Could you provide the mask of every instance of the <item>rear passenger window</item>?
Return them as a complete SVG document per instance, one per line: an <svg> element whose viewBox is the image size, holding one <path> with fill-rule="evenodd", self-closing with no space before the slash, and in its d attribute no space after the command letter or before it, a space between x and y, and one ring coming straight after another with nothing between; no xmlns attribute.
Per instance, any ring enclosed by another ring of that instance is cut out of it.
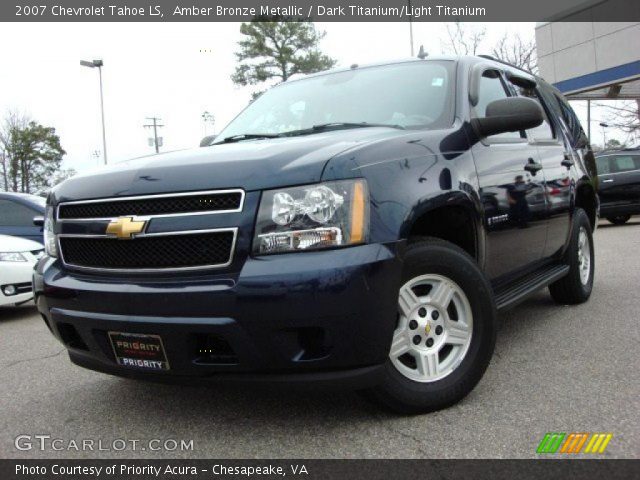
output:
<svg viewBox="0 0 640 480"><path fill-rule="evenodd" d="M520 87L516 87L519 95L532 99L539 103L543 111L543 123L537 127L527 130L528 135L535 141L540 141L551 140L555 138L554 132L547 116L546 111L538 93L535 89L529 89Z"/></svg>
<svg viewBox="0 0 640 480"><path fill-rule="evenodd" d="M475 107L476 113L478 117L482 117L486 116L486 110L488 105L493 101L505 98L509 96L501 78L499 72L492 70L487 70L480 79L478 93L478 101ZM506 132L488 137L492 140L497 139L522 139L520 132Z"/></svg>
<svg viewBox="0 0 640 480"><path fill-rule="evenodd" d="M623 172L628 171L635 170L640 168L640 157L636 156L626 155L619 155L615 157L615 168L616 172Z"/></svg>

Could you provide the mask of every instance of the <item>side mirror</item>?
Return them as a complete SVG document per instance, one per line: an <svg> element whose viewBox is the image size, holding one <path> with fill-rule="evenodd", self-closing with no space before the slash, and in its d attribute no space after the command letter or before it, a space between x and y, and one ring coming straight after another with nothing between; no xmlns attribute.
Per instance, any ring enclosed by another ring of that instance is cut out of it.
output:
<svg viewBox="0 0 640 480"><path fill-rule="evenodd" d="M34 226L43 227L44 225L44 217L42 216L35 216L33 219L33 224Z"/></svg>
<svg viewBox="0 0 640 480"><path fill-rule="evenodd" d="M200 147L203 147L210 146L216 138L218 136L214 135L210 135L203 138L200 143Z"/></svg>
<svg viewBox="0 0 640 480"><path fill-rule="evenodd" d="M483 137L508 132L520 131L534 128L542 124L544 120L542 108L539 103L532 99L524 97L511 97L492 101L486 108L486 117L472 119L472 123L477 132Z"/></svg>

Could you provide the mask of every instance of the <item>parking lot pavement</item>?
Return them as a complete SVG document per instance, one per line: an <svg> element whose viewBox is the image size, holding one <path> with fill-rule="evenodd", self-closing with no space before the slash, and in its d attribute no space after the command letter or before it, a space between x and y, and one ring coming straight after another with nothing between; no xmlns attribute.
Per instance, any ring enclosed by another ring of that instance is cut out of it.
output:
<svg viewBox="0 0 640 480"><path fill-rule="evenodd" d="M592 298L587 304L574 307L555 306L545 290L501 317L495 358L475 391L461 403L442 412L406 418L381 411L352 393L258 391L250 387L182 387L140 383L91 372L71 365L62 347L53 339L31 305L0 311L0 458L97 457L101 458L170 457L216 458L353 457L532 457L545 432L610 432L614 435L604 456L640 458L640 288L640 216L634 222L618 228L603 222L596 234L596 282ZM193 439L193 451L156 452L127 450L123 452L17 451L13 439L20 434L46 434L67 440L98 439L110 447L114 439Z"/></svg>

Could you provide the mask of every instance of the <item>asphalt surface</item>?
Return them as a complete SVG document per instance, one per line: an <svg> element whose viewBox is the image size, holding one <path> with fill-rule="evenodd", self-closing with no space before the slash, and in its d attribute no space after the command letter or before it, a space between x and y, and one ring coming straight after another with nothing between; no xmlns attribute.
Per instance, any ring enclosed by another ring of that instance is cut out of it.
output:
<svg viewBox="0 0 640 480"><path fill-rule="evenodd" d="M620 228L602 222L596 234L596 282L590 302L576 307L556 306L545 290L509 312L500 315L500 327L494 359L480 384L463 402L442 412L408 418L381 411L353 393L266 391L245 387L224 386L207 388L168 386L135 382L88 371L72 365L61 346L51 336L31 304L14 309L0 309L0 458L136 458L190 457L195 458L386 458L422 458L535 457L535 449L546 432L610 432L614 434L604 457L640 458L640 228L640 217ZM193 451L156 452L136 450L96 452L16 450L13 439L20 434L46 434L67 440L92 439L110 447L115 439L193 439Z"/></svg>

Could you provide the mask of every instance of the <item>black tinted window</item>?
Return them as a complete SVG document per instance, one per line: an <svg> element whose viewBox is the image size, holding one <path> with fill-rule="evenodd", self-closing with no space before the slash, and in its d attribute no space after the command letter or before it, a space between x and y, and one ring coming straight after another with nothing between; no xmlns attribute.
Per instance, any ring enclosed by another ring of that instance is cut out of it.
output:
<svg viewBox="0 0 640 480"><path fill-rule="evenodd" d="M545 100L547 105L564 123L568 131L571 142L573 146L583 146L589 142L586 135L575 112L566 99L561 93L543 82L541 82L541 92Z"/></svg>
<svg viewBox="0 0 640 480"><path fill-rule="evenodd" d="M482 117L486 116L486 110L488 105L493 101L505 98L509 96L502 80L498 72L493 70L489 70L483 73L479 83L478 96L478 101L475 107L476 113L478 117ZM521 138L520 132L507 132L500 134L491 136L490 139L517 139Z"/></svg>
<svg viewBox="0 0 640 480"><path fill-rule="evenodd" d="M33 217L41 214L19 203L7 200L0 199L0 226L33 226Z"/></svg>
<svg viewBox="0 0 640 480"><path fill-rule="evenodd" d="M613 157L614 167L616 172L623 172L635 170L640 169L640 156L634 155L621 154Z"/></svg>
<svg viewBox="0 0 640 480"><path fill-rule="evenodd" d="M528 135L535 141L547 140L555 138L553 129L550 123L544 106L538 93L535 89L521 88L523 87L516 87L519 95L532 99L539 103L543 111L543 123L537 127L534 128L527 131Z"/></svg>
<svg viewBox="0 0 640 480"><path fill-rule="evenodd" d="M636 170L640 170L640 155L634 154L610 154L605 156L599 157L596 159L598 174L606 174L621 173Z"/></svg>

